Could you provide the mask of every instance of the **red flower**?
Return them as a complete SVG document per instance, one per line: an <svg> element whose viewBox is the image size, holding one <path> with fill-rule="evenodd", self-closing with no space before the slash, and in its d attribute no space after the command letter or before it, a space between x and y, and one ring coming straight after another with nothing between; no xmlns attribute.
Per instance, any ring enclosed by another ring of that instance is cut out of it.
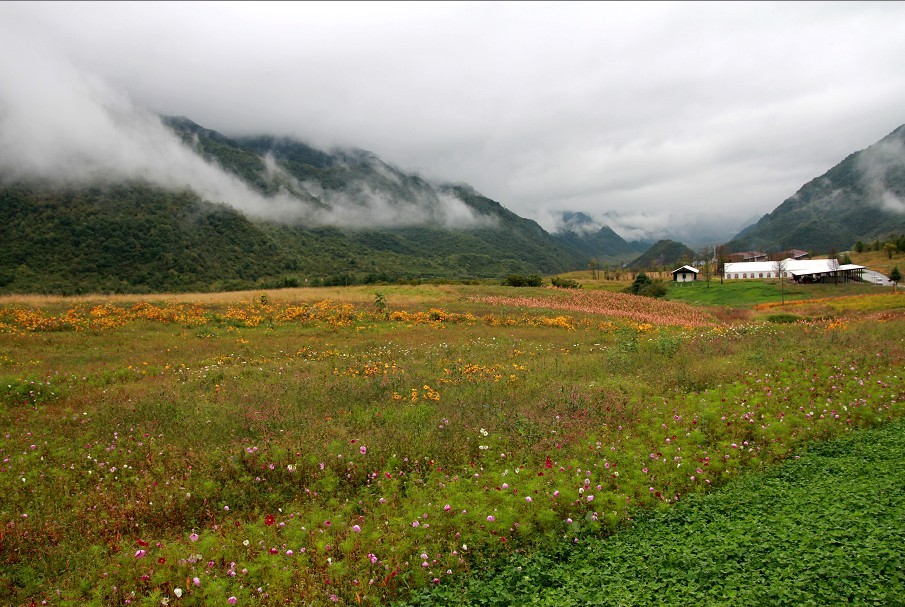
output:
<svg viewBox="0 0 905 607"><path fill-rule="evenodd" d="M149 543L141 539L138 539L137 542L139 546L145 547L149 546Z"/></svg>
<svg viewBox="0 0 905 607"><path fill-rule="evenodd" d="M265 525L270 526L272 526L275 522L275 518L272 514L268 514L265 518Z"/></svg>
<svg viewBox="0 0 905 607"><path fill-rule="evenodd" d="M545 462L545 468L550 469L552 469L553 465L551 458L547 455Z"/></svg>

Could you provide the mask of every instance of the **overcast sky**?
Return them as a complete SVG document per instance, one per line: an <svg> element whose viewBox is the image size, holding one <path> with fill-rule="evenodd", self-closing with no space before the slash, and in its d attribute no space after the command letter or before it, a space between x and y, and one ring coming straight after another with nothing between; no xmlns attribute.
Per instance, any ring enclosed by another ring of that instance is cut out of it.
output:
<svg viewBox="0 0 905 607"><path fill-rule="evenodd" d="M186 117L228 135L263 134L290 135L317 147L348 146L368 149L395 166L440 181L465 182L508 208L551 229L558 211L582 211L609 224L628 237L674 225L716 229L727 239L746 221L772 210L806 182L905 123L905 2L636 2L474 2L326 2L177 2L2 2L0 12L0 154L62 159L92 154L69 141L61 147L57 133L65 129L70 139L85 137L121 156L129 154L101 139L103 130L83 118L93 102ZM33 130L29 150L12 150Z"/></svg>

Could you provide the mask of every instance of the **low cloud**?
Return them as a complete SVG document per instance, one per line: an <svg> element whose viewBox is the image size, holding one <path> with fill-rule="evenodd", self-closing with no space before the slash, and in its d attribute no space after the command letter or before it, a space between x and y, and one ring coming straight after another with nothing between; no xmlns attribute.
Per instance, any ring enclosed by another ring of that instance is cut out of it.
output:
<svg viewBox="0 0 905 607"><path fill-rule="evenodd" d="M497 224L494 218L476 213L462 201L453 195L431 188L402 199L391 197L364 181L360 181L341 191L325 190L315 182L305 182L299 185L310 195L327 206L311 210L303 219L308 223L316 225L328 225L355 228L386 228L425 225L437 225L447 228L491 227Z"/></svg>
<svg viewBox="0 0 905 607"><path fill-rule="evenodd" d="M0 62L0 176L5 180L41 180L74 187L126 180L142 180L170 189L190 188L206 201L225 203L248 215L262 219L319 226L329 225L356 228L405 226L432 223L451 228L492 225L492 219L476 213L461 200L429 184L402 201L364 181L352 183L341 191L321 189L317 184L296 182L272 157L264 159L269 174L295 187L283 187L275 196L263 196L230 173L204 159L161 122L161 117L133 103L127 95L72 64L46 45L41 45L0 27L0 52L20 60ZM371 167L386 181L400 181L391 168L375 159Z"/></svg>
<svg viewBox="0 0 905 607"><path fill-rule="evenodd" d="M901 185L905 180L905 143L901 138L891 135L861 152L858 156L856 166L863 184L868 194L868 201L885 210L897 213L905 214L905 191ZM896 181L899 185L897 191L891 183Z"/></svg>

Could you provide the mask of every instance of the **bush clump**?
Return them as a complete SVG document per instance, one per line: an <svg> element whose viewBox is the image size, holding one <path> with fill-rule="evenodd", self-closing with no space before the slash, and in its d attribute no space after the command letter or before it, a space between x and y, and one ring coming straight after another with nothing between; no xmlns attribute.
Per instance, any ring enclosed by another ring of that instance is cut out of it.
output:
<svg viewBox="0 0 905 607"><path fill-rule="evenodd" d="M793 314L785 313L780 314L775 314L767 316L767 321L772 323L783 324L788 324L795 323L803 319L801 317Z"/></svg>
<svg viewBox="0 0 905 607"><path fill-rule="evenodd" d="M653 280L643 272L639 272L631 285L624 290L627 293L657 298L666 296L667 289L662 280Z"/></svg>
<svg viewBox="0 0 905 607"><path fill-rule="evenodd" d="M505 279L503 283L504 286L522 287L539 287L543 285L543 280L541 276L535 274L527 275L528 276L517 274L510 274Z"/></svg>
<svg viewBox="0 0 905 607"><path fill-rule="evenodd" d="M564 278L554 277L550 280L553 287L562 288L579 289L581 288L581 284L574 280Z"/></svg>

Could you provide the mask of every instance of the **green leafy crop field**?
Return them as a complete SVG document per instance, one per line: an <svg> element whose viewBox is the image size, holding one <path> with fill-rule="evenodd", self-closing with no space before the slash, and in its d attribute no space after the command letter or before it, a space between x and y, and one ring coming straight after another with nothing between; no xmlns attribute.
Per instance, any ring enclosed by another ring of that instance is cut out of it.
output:
<svg viewBox="0 0 905 607"><path fill-rule="evenodd" d="M900 421L801 449L784 464L765 472L745 475L710 494L695 494L667 511L641 514L630 528L603 540L593 539L556 552L513 556L491 573L428 591L411 600L408 605L599 605L603 606L818 605L905 605L905 468L900 464L905 456L905 424Z"/></svg>

